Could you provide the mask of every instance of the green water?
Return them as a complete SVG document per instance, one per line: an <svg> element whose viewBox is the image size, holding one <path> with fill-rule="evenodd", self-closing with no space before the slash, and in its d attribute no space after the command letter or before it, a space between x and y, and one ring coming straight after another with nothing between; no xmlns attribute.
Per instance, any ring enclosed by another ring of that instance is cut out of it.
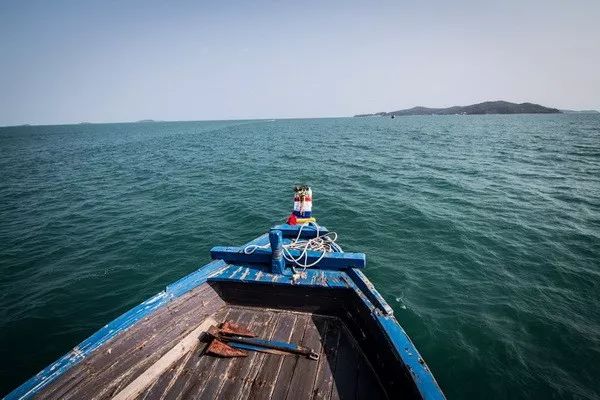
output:
<svg viewBox="0 0 600 400"><path fill-rule="evenodd" d="M513 116L446 116L387 118L117 124L0 128L0 394L6 393L112 319L208 261L208 248L218 244L240 244L253 238L290 213L292 184L306 182L314 188L314 209L320 223L338 232L343 249L368 253L367 274L395 310L398 320L415 342L449 399L597 399L600 389L600 115L517 115Z"/></svg>

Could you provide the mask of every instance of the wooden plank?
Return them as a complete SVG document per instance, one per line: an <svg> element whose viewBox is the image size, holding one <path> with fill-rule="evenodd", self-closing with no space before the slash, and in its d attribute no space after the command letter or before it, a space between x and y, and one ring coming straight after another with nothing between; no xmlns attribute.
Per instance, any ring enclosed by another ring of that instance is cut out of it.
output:
<svg viewBox="0 0 600 400"><path fill-rule="evenodd" d="M384 400L388 398L373 370L364 357L360 357L358 365L358 372L356 394L356 400Z"/></svg>
<svg viewBox="0 0 600 400"><path fill-rule="evenodd" d="M233 360L228 370L222 388L215 398L224 399L236 399L248 375L255 371L257 362L261 360L264 353L249 351L247 358ZM255 310L251 312L256 316L249 328L260 338L271 338L278 315L271 311Z"/></svg>
<svg viewBox="0 0 600 400"><path fill-rule="evenodd" d="M251 383L244 392L241 393L240 400L245 399L254 400L271 398L271 394L273 390L278 373L285 356L272 354L266 354L262 366ZM279 319L274 333L272 339L275 340L290 341L295 326L299 315L290 313L282 313Z"/></svg>
<svg viewBox="0 0 600 400"><path fill-rule="evenodd" d="M120 358L118 364L105 364L109 367L96 377L90 388L95 393L94 398L99 399L106 399L112 397L120 390L127 385L172 347L174 342L179 341L181 337L188 334L206 318L214 313L220 305L214 303L211 298L208 304L199 301L195 303L188 303L190 308L184 315L180 315L182 308L170 315L166 315L161 321L154 321L159 324L160 328L155 325L150 326L143 335L147 337L138 347L130 347ZM99 386L103 390L98 390Z"/></svg>
<svg viewBox="0 0 600 400"><path fill-rule="evenodd" d="M318 369L319 362L302 356L298 358L289 386L286 399L291 400L302 400L310 398L313 388ZM322 344L326 335L327 323L327 318L317 316L313 316L308 322L306 330L302 341L302 345L312 349L321 357L325 357L322 351Z"/></svg>
<svg viewBox="0 0 600 400"><path fill-rule="evenodd" d="M89 368L87 360L74 367L78 371L71 371L47 387L38 397L45 399L58 399L67 398L68 393L77 388L84 380L89 379L90 376L93 376L93 371Z"/></svg>
<svg viewBox="0 0 600 400"><path fill-rule="evenodd" d="M237 393L232 393L231 398L239 399L247 397L248 392L259 372L263 369L265 361L268 359L268 355L260 352L254 352L254 358L252 363L248 366L246 375L240 380L240 384ZM276 329L281 326L280 324L280 319L285 317L286 313L271 311L273 318L270 324L270 329L267 338L272 340L276 340L275 337L281 330Z"/></svg>
<svg viewBox="0 0 600 400"><path fill-rule="evenodd" d="M351 279L358 288L375 306L379 308L384 315L393 315L393 310L385 300L366 276L360 270L356 269L348 269L346 272Z"/></svg>
<svg viewBox="0 0 600 400"><path fill-rule="evenodd" d="M329 319L328 324L327 331L323 347L323 351L319 361L318 369L313 389L312 399L319 400L329 399L331 397L332 389L334 382L334 376L336 365L337 351L341 334L340 321L336 319Z"/></svg>
<svg viewBox="0 0 600 400"><path fill-rule="evenodd" d="M173 299L181 296L206 282L206 278L223 267L225 263L215 262L204 266L201 273L196 274L190 279L183 279L175 292L170 290L169 287L122 314L98 330L67 353L22 384L7 396L11 398L21 398L37 396L41 393L51 384L62 377L67 372L90 356L98 349L104 346L111 340L163 306Z"/></svg>
<svg viewBox="0 0 600 400"><path fill-rule="evenodd" d="M19 386L6 396L12 399L30 398L36 396L52 383L63 376L68 371L92 354L97 349L127 329L166 304L169 300L169 296L164 290L125 312L98 330L80 343L67 353Z"/></svg>
<svg viewBox="0 0 600 400"><path fill-rule="evenodd" d="M197 355L196 351L192 351L180 359L167 371L162 375L143 393L137 398L140 400L144 400L163 399L165 395L178 376L182 373L185 367L191 358Z"/></svg>
<svg viewBox="0 0 600 400"><path fill-rule="evenodd" d="M204 386L200 392L194 392L190 391L186 392L184 398L203 399L216 399L226 379L229 369L233 366L243 361L243 359L233 358L216 358L216 362L213 367L211 372L211 376L204 382ZM256 314L246 309L239 309L240 315L236 322L243 325L251 325L256 317ZM204 357L213 357L211 356L205 355Z"/></svg>
<svg viewBox="0 0 600 400"><path fill-rule="evenodd" d="M289 356L283 356L284 358L278 373L274 388L271 397L273 399L284 399L289 388L289 384L292 378L293 373L298 361L299 356L295 355L291 355ZM308 324L310 319L310 314L302 314L298 316L290 341L293 342L298 343L302 341Z"/></svg>
<svg viewBox="0 0 600 400"><path fill-rule="evenodd" d="M171 390L171 389L175 383L183 374L189 373L190 365L196 363L199 359L207 345L205 341L198 340L196 348L191 352L188 357L184 358L168 372L159 378L155 384L142 396L145 399L163 399ZM227 319L230 309L227 307L222 309L213 316L216 321L222 321Z"/></svg>
<svg viewBox="0 0 600 400"><path fill-rule="evenodd" d="M359 352L353 348L353 343L348 331L342 326L340 338L337 350L336 366L335 368L331 398L335 400L342 399L340 400L355 398L358 373L358 356Z"/></svg>
<svg viewBox="0 0 600 400"><path fill-rule="evenodd" d="M321 314L334 315L351 302L354 292L349 289L333 289L326 287L302 287L286 284L265 283L253 284L238 282L210 282L228 304L261 307L266 307Z"/></svg>
<svg viewBox="0 0 600 400"><path fill-rule="evenodd" d="M359 344L362 351L376 371L380 381L385 383L386 392L393 394L401 394L407 398L418 398L431 396L432 399L438 399L441 393L430 372L421 371L417 373L414 364L418 363L423 371L427 367L418 361L420 356L406 334L398 324L394 317L373 312L365 303L362 298L350 296L346 307L348 311L340 316ZM426 396L418 390L427 390ZM420 380L425 377L425 381Z"/></svg>
<svg viewBox="0 0 600 400"><path fill-rule="evenodd" d="M203 322L180 341L159 359L129 384L119 392L113 396L112 400L132 400L138 397L142 393L174 364L180 359L188 354L197 344L198 338L202 333L207 331L211 326L216 325L216 321L212 317L208 317Z"/></svg>
<svg viewBox="0 0 600 400"><path fill-rule="evenodd" d="M168 400L173 399L180 399L190 397L190 393L200 393L211 380L213 376L215 367L219 361L229 361L229 359L222 359L204 354L196 351L194 356L188 360L181 373L176 377L163 398ZM232 309L228 308L224 318L217 320L220 322L227 320L235 322L239 322L242 314L239 309Z"/></svg>
<svg viewBox="0 0 600 400"><path fill-rule="evenodd" d="M95 398L109 398L123 378L130 377L129 381L135 379L136 374L161 356L169 347L172 342L183 336L206 317L224 304L210 285L203 285L151 314L127 330L116 336L78 365L73 368L39 394L39 398L46 399ZM138 362L140 369L133 368Z"/></svg>
<svg viewBox="0 0 600 400"><path fill-rule="evenodd" d="M324 342L319 362L292 356L252 353L245 359L222 359L200 356L203 344L167 369L138 397L145 399L195 398L270 399L287 398L291 399L306 398L322 399L353 398L387 398L374 372L348 331L338 318L314 316L289 311L232 306L223 308L214 315L218 323L229 318L225 315L231 311L251 322L260 323L273 318L259 335L266 338L272 331L272 339L301 343L310 347L317 347ZM225 304L207 284L204 289L191 292L141 321L110 343L111 355L105 347L101 353L92 355L77 366L77 373L68 375L63 383L53 389L53 395L41 398L108 398L123 389L199 324L198 317L210 307ZM287 287L292 293L280 293L298 304L308 302L320 302L323 298L315 300ZM269 285L248 288L248 293L240 285L239 290L255 299L260 291L263 302L270 292L261 290ZM335 299L342 303L346 290L335 290L341 295ZM320 321L325 325L321 328L313 321ZM341 326L345 333L340 341Z"/></svg>

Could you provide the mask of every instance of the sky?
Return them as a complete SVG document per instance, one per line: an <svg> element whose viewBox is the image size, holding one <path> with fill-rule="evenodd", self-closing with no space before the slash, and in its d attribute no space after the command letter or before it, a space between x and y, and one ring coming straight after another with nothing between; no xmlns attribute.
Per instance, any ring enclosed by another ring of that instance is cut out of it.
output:
<svg viewBox="0 0 600 400"><path fill-rule="evenodd" d="M0 0L0 125L135 121L143 119L168 120L196 120L348 116L359 113L397 110L418 105L436 107L470 104L488 100L527 101L560 108L600 110L600 0L412 1L371 2L341 1L256 1L244 2L222 1L56 1Z"/></svg>

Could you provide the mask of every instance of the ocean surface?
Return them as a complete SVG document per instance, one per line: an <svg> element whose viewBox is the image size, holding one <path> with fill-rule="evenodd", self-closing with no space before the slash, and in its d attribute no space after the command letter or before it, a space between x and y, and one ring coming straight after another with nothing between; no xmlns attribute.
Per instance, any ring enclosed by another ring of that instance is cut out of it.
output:
<svg viewBox="0 0 600 400"><path fill-rule="evenodd" d="M208 250L216 244L243 244L290 214L293 184L310 183L314 192L314 210L320 224L337 231L344 249L368 253L366 273L394 309L398 320L416 344L449 399L598 399L600 395L600 115L510 115L506 116L418 116L414 117L104 124L0 128L0 395L5 394L114 318L210 260Z"/></svg>

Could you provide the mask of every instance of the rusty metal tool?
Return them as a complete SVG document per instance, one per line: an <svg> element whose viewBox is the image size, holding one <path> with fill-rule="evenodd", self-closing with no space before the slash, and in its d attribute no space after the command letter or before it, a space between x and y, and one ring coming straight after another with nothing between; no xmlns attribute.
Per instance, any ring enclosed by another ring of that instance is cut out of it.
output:
<svg viewBox="0 0 600 400"><path fill-rule="evenodd" d="M220 329L215 326L211 326L206 333L212 340L206 352L224 357L239 357L247 355L247 350L286 355L289 354L296 354L305 356L313 360L319 360L319 354L312 349L293 343L256 338L254 334L246 328L238 325L226 322L222 324Z"/></svg>

